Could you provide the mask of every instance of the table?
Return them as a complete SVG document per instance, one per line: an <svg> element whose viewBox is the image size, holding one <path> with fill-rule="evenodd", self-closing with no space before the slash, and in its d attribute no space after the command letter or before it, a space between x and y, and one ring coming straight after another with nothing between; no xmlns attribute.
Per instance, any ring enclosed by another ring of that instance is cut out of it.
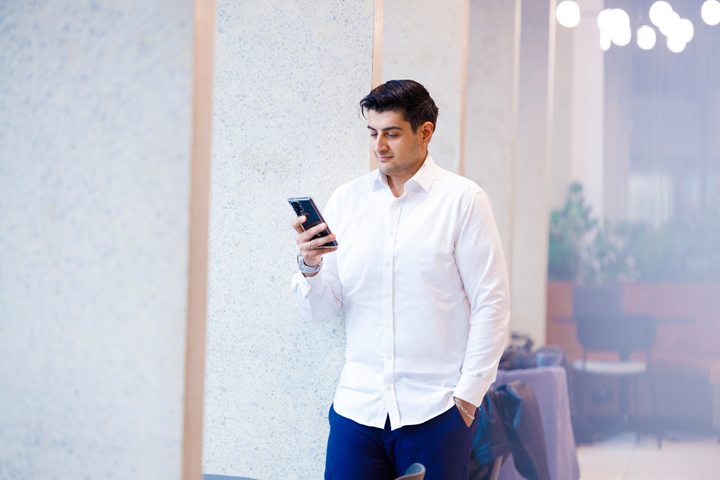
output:
<svg viewBox="0 0 720 480"><path fill-rule="evenodd" d="M530 387L536 397L541 413L550 473L552 480L578 480L580 476L575 443L570 414L566 371L561 367L542 367L538 368L511 370L499 370L496 381L491 388L495 389L503 384L515 381L522 381ZM500 472L499 480L525 480L517 471L511 458L505 462Z"/></svg>

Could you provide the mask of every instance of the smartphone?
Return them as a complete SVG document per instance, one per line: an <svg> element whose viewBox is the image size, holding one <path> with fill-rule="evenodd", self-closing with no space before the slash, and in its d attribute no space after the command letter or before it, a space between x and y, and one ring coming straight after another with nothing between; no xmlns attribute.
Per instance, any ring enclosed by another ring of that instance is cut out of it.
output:
<svg viewBox="0 0 720 480"><path fill-rule="evenodd" d="M328 236L332 233L326 223L319 210L311 197L295 197L293 198L289 198L288 201L298 216L305 216L306 220L302 225L303 230L306 230L321 223L325 223L327 228L317 234L316 234L314 238L320 238ZM337 247L338 243L334 240L324 244L320 248L326 248Z"/></svg>

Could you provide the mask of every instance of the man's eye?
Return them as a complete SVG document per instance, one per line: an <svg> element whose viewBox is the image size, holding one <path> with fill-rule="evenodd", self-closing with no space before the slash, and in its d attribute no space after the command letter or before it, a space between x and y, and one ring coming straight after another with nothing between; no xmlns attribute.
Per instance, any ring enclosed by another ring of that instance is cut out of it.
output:
<svg viewBox="0 0 720 480"><path fill-rule="evenodd" d="M397 134L388 134L386 135L390 138L394 138L398 136Z"/></svg>
<svg viewBox="0 0 720 480"><path fill-rule="evenodd" d="M377 133L371 133L370 136L374 138L377 137Z"/></svg>

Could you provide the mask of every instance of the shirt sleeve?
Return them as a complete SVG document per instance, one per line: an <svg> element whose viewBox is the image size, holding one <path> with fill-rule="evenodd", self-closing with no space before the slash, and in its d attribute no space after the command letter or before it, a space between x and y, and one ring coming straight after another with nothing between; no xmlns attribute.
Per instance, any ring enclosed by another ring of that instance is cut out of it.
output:
<svg viewBox="0 0 720 480"><path fill-rule="evenodd" d="M298 308L301 314L306 320L317 323L327 322L335 317L343 305L342 291L337 272L337 253L333 252L323 256L323 266L316 276L306 277L299 271L292 276L292 292ZM330 228L335 224L335 193L328 202L323 215ZM338 245L342 248L341 238L338 238Z"/></svg>
<svg viewBox="0 0 720 480"><path fill-rule="evenodd" d="M484 191L479 191L473 197L469 207L461 215L458 229L455 252L457 266L471 307L469 335L461 375L453 395L476 406L480 406L482 399L496 377L498 365L506 343L510 316L511 305L507 270L499 234L493 216L489 199Z"/></svg>

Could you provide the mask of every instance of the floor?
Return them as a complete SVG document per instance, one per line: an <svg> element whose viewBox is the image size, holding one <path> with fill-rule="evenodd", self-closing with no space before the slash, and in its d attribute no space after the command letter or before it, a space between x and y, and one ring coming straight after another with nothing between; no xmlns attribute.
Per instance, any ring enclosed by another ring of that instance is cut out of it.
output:
<svg viewBox="0 0 720 480"><path fill-rule="evenodd" d="M634 433L622 433L591 445L580 446L577 451L580 468L580 480L720 480L720 445L716 436L668 433L663 439L662 449L658 449L656 438L650 435L644 435L638 444Z"/></svg>

